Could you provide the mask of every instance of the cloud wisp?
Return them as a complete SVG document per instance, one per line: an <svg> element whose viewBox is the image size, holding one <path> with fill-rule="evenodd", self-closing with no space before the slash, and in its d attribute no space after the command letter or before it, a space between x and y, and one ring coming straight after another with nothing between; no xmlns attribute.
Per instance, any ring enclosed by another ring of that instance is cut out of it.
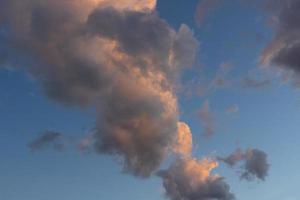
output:
<svg viewBox="0 0 300 200"><path fill-rule="evenodd" d="M39 136L39 137L32 141L28 144L28 148L29 148L31 152L35 153L35 152L47 149L53 149L59 151L64 151L65 147L65 145L63 141L63 134L59 133L60 132L49 131L45 131L44 133Z"/></svg>
<svg viewBox="0 0 300 200"><path fill-rule="evenodd" d="M215 133L215 120L212 112L210 107L210 103L207 99L203 104L200 110L199 111L199 117L203 127L204 131L204 136L209 137L213 136Z"/></svg>
<svg viewBox="0 0 300 200"><path fill-rule="evenodd" d="M240 110L239 106L236 104L230 106L226 109L226 113L229 114L235 114L239 112Z"/></svg>
<svg viewBox="0 0 300 200"><path fill-rule="evenodd" d="M268 79L258 80L251 77L247 77L245 78L241 81L241 83L243 88L256 89L258 90L267 88L268 87L271 85L271 81Z"/></svg>

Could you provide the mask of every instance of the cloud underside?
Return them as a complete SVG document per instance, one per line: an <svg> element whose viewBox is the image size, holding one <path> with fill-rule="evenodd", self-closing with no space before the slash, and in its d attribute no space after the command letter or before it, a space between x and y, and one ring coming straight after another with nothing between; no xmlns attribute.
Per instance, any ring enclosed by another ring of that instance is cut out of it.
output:
<svg viewBox="0 0 300 200"><path fill-rule="evenodd" d="M163 184L166 191L166 195L172 200L210 200L214 199L219 200L232 200L236 198L230 191L230 186L225 182L223 178L216 174L212 175L210 174L213 169L218 166L217 162L213 160L209 159L198 160L188 157L183 158L179 158L166 170L161 170L158 174L163 180Z"/></svg>

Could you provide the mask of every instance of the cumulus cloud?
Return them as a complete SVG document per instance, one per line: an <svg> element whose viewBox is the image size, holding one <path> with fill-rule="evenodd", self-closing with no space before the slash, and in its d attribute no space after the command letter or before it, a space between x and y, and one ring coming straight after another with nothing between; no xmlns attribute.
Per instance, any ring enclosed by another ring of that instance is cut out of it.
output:
<svg viewBox="0 0 300 200"><path fill-rule="evenodd" d="M273 3L272 9L276 18L276 31L275 35L271 41L264 50L262 54L261 59L262 63L266 65L274 64L284 69L290 73L289 79L293 81L294 85L298 87L300 86L300 81L299 77L300 71L300 43L299 39L300 35L300 16L299 12L300 6L300 0L288 0L286 1L276 1L276 4Z"/></svg>
<svg viewBox="0 0 300 200"><path fill-rule="evenodd" d="M215 120L212 112L210 107L210 103L207 99L203 104L199 112L199 115L202 125L204 129L204 136L211 137L215 132Z"/></svg>
<svg viewBox="0 0 300 200"><path fill-rule="evenodd" d="M34 140L28 144L28 148L29 148L31 152L34 152L42 150L49 148L51 148L58 151L63 151L65 148L65 146L62 140L63 139L63 135L61 133L52 131L45 131L44 133Z"/></svg>
<svg viewBox="0 0 300 200"><path fill-rule="evenodd" d="M25 67L34 78L40 82L45 92L50 98L69 106L92 107L98 112L95 127L95 133L92 139L82 141L80 146L84 149L87 143L92 143L96 152L113 155L123 160L124 171L140 177L148 177L158 168L169 152L174 150L175 146L179 151L190 151L189 148L178 148L178 130L182 130L182 125L179 121L177 99L174 91L174 87L181 69L193 65L198 47L198 41L194 38L192 30L188 26L182 25L177 32L165 21L159 17L155 11L156 0L88 0L84 1L78 0L69 1L65 0L2 0L0 11L0 27L7 32L6 39L14 49L14 59L27 58L28 62ZM184 133L189 133L185 126Z"/></svg>
<svg viewBox="0 0 300 200"><path fill-rule="evenodd" d="M267 175L269 170L269 166L267 158L267 154L265 152L258 149L248 149L245 153L242 149L237 149L237 150L228 156L226 157L219 157L218 160L223 162L232 167L236 166L239 162L243 162L242 167L241 165L242 171L240 178L243 179L249 180L259 179L264 181Z"/></svg>
<svg viewBox="0 0 300 200"><path fill-rule="evenodd" d="M158 170L162 163L170 153L176 153L177 160L166 170L162 170L158 174L163 180L167 196L173 200L230 200L235 198L228 185L220 175L210 175L211 170L217 166L217 162L211 159L205 159L201 161L191 158L192 146L192 135L189 126L179 120L179 113L175 87L181 69L193 65L199 44L195 38L191 29L185 25L181 25L178 31L173 28L155 12L156 0L48 0L2 0L0 10L0 30L5 30L6 34L0 34L0 41L4 40L9 42L8 48L12 54L1 56L1 60L14 64L27 70L41 85L48 97L68 106L87 107L95 109L96 117L92 135L82 139L78 145L79 149L84 151L92 145L97 153L113 155L122 161L124 171L139 177L148 177ZM62 134L49 131L28 145L33 150L39 150L48 147L60 148ZM201 109L199 114L205 130L205 135L209 136L214 133L214 120L207 100ZM9 61L13 58L14 60L23 59L27 61L25 66ZM254 166L253 162L249 162L249 166ZM250 175L254 174L249 170ZM248 177L248 173L243 176Z"/></svg>
<svg viewBox="0 0 300 200"><path fill-rule="evenodd" d="M225 182L223 178L217 174L211 175L211 171L218 166L217 162L213 160L208 158L202 160L198 160L188 157L183 158L178 158L169 168L165 170L161 170L158 174L163 180L163 185L165 189L166 195L169 199L174 200L208 200L212 199L217 200L231 200L235 199L234 195L231 193L229 185Z"/></svg>

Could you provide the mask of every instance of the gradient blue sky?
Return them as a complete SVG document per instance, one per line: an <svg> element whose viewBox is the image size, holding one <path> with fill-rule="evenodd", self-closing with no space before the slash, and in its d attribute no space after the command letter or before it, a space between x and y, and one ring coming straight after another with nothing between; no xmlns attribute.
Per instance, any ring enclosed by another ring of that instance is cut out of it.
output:
<svg viewBox="0 0 300 200"><path fill-rule="evenodd" d="M183 73L182 81L188 85L191 79L205 84L213 78L222 63L232 63L233 69L229 72L228 77L233 82L230 86L218 89L206 95L188 97L184 95L179 95L181 113L181 119L189 124L191 128L195 145L194 155L200 158L207 155L227 155L235 150L237 146L242 148L255 147L267 152L271 169L265 182L256 181L251 183L239 180L235 172L222 164L214 172L220 172L226 179L238 199L249 200L255 199L262 200L300 200L300 191L297 190L300 177L298 170L300 166L299 126L300 112L300 93L290 85L280 83L276 78L272 78L272 83L269 87L261 89L254 89L242 87L241 80L251 73L260 74L258 59L262 49L271 38L272 30L266 24L266 17L259 11L252 6L228 2L208 15L202 27L196 27L194 16L198 0L159 0L157 9L160 16L177 29L183 23L188 24L194 31L200 43L200 50L198 56L198 66ZM102 155L81 153L70 148L64 153L48 150L32 154L27 147L28 143L45 130L52 130L62 132L72 140L78 139L93 126L94 118L94 112L70 107L65 107L48 99L43 93L37 82L24 71L15 69L0 69L0 200L7 200L97 200L101 199L110 200L126 199L131 200L160 200L164 199L161 181L157 177L153 177L148 180L141 180L120 172L121 168L113 158ZM211 138L202 137L203 129L197 113L206 99L210 102L211 109L216 119L216 134ZM238 105L239 112L232 114L226 113L227 108L233 105ZM261 39L257 40L257 34Z"/></svg>

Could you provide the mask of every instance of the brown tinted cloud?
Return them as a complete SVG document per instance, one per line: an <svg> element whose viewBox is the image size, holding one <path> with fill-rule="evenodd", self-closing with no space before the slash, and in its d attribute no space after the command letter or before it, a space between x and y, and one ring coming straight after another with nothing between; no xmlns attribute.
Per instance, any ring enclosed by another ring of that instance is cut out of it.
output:
<svg viewBox="0 0 300 200"><path fill-rule="evenodd" d="M179 122L177 100L173 87L182 68L193 65L199 42L194 38L193 33L187 26L183 24L177 32L155 13L156 0L127 0L117 1L99 0L75 1L61 0L3 0L1 4L0 13L1 23L8 33L6 39L16 51L13 57L24 57L34 61L25 67L34 78L40 82L45 92L50 98L69 106L94 107L97 111L97 116L93 143L97 152L114 155L123 159L124 171L142 177L147 177L158 168L169 152L178 147L178 128L182 127ZM183 147L180 151L190 151ZM6 60L11 57L7 56L1 60Z"/></svg>
<svg viewBox="0 0 300 200"><path fill-rule="evenodd" d="M2 59L6 63L12 58L17 59L26 57L30 61L24 66L19 66L27 70L41 85L48 97L67 106L75 106L83 108L91 107L96 110L96 120L92 135L82 140L78 146L82 151L92 145L96 152L121 158L124 171L139 177L148 177L158 170L163 162L170 153L174 153L176 158L169 168L158 173L163 180L165 190L168 197L173 200L206 200L210 199L223 200L235 199L228 185L220 175L211 175L211 170L218 166L217 162L208 158L201 160L192 158L192 135L189 126L179 120L179 111L175 89L175 85L182 69L193 65L198 47L198 42L195 38L191 29L184 24L180 26L179 30L175 30L155 12L156 0L51 0L2 0L0 11L0 25L6 29L5 40L10 42L4 48L13 49L12 54L4 55ZM200 112L200 117L203 122L206 135L212 135L214 131L214 123L208 102L205 102ZM56 142L61 135L50 133L32 142L29 147L33 149L39 149Z"/></svg>

